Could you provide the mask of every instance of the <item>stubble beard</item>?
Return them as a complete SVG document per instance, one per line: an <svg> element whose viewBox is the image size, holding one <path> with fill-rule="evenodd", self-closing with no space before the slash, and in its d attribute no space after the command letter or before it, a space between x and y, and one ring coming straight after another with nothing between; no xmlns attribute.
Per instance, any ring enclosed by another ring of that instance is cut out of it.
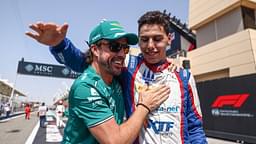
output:
<svg viewBox="0 0 256 144"><path fill-rule="evenodd" d="M99 62L102 67L104 68L105 72L106 72L111 75L116 76L120 75L121 73L121 71L115 71L112 66L111 63L112 63L112 59L106 59L100 58Z"/></svg>

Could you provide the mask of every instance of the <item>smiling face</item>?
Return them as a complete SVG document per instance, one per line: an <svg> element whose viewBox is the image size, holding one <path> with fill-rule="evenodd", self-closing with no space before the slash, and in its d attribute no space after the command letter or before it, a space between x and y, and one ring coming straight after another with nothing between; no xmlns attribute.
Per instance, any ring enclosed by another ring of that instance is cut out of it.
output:
<svg viewBox="0 0 256 144"><path fill-rule="evenodd" d="M145 24L141 26L139 30L139 45L144 58L147 63L151 64L155 64L160 62L166 59L166 50L167 46L171 44L171 38L170 34L167 35L164 29L164 27L158 24Z"/></svg>
<svg viewBox="0 0 256 144"><path fill-rule="evenodd" d="M115 76L120 74L123 66L124 66L124 62L126 54L126 50L128 49L121 48L120 51L116 52L112 52L110 49L110 42L106 40L101 40L98 44L98 46L97 46L99 50L98 61L99 65L102 69L103 70L107 73ZM122 38L117 40L114 42L121 44L120 46L125 45L127 45L127 40L126 38Z"/></svg>

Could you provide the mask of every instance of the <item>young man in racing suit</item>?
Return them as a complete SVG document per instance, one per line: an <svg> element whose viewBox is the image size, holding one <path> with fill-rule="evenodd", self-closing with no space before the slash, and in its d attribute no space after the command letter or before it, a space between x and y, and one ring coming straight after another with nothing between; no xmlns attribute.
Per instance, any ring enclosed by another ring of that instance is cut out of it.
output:
<svg viewBox="0 0 256 144"><path fill-rule="evenodd" d="M147 119L136 142L143 144L159 144L163 143L167 144L200 143L207 143L204 131L202 125L202 117L199 100L193 76L192 76L188 70L183 69L178 72L170 72L168 69L169 63L166 58L166 49L171 43L171 35L169 32L169 23L170 17L164 13L157 11L151 11L146 13L138 20L139 28L139 44L142 54L138 56L129 56L127 67L123 69L121 77L123 83L124 97L125 99L127 118L135 111L138 100L138 92L145 87L150 89L160 84L168 84L171 88L171 92L168 100L167 100L157 109L149 114ZM63 41L55 47L51 47L50 50L57 60L57 61L66 65L76 71L81 72L87 67L85 56L86 54L83 53L73 45L69 39L62 35Z"/></svg>

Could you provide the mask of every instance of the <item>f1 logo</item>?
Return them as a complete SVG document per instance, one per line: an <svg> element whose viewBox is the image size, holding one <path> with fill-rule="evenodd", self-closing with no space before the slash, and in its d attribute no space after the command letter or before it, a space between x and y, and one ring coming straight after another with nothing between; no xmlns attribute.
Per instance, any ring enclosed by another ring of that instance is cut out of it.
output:
<svg viewBox="0 0 256 144"><path fill-rule="evenodd" d="M218 96L216 100L214 102L211 107L215 108L219 108L224 106L226 105L227 107L227 105L231 106L235 108L237 108L241 107L244 102L245 102L249 95L250 94L246 94L247 93L243 94L239 94L227 95Z"/></svg>

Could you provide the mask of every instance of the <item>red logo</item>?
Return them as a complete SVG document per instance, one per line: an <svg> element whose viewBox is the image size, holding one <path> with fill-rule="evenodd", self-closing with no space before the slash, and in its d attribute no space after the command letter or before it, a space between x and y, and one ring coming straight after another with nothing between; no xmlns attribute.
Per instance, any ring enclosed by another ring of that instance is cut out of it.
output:
<svg viewBox="0 0 256 144"><path fill-rule="evenodd" d="M249 95L250 94L235 94L231 95L226 95L218 96L216 100L214 102L211 107L218 108L225 106L231 106L235 108L237 108L241 107L244 102L245 102Z"/></svg>

